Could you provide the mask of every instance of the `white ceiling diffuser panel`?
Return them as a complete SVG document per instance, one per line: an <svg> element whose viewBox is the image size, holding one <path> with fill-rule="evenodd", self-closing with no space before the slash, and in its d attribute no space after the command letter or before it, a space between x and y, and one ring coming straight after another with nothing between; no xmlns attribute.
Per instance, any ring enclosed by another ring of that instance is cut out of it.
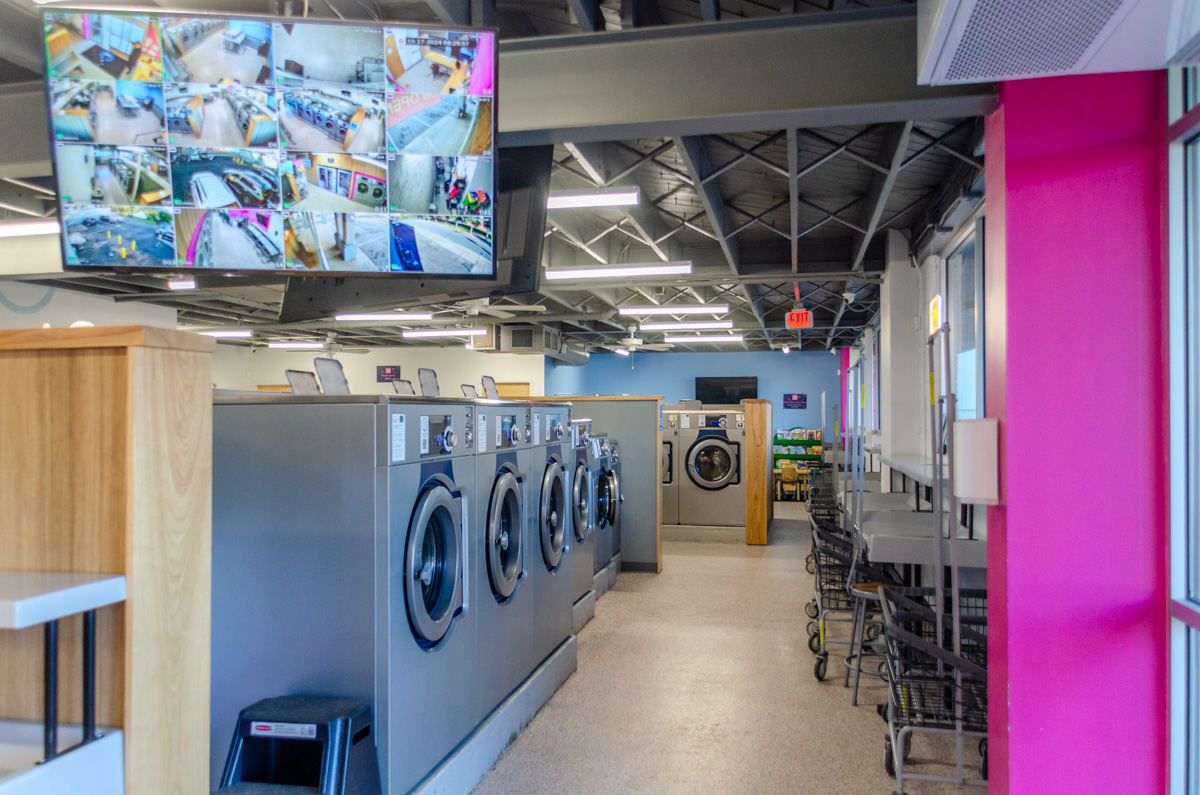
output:
<svg viewBox="0 0 1200 795"><path fill-rule="evenodd" d="M1167 57L1167 36L1171 15L1172 0L919 0L918 22L919 26L920 82L931 84L975 83L1070 74L1162 69Z"/></svg>

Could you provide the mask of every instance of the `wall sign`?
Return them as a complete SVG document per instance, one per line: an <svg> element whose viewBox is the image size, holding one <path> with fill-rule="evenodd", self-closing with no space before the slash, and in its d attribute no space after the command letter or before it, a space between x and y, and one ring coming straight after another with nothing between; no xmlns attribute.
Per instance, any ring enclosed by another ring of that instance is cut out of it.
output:
<svg viewBox="0 0 1200 795"><path fill-rule="evenodd" d="M783 407L786 409L806 409L807 405L807 395L803 393L793 393L783 395Z"/></svg>
<svg viewBox="0 0 1200 795"><path fill-rule="evenodd" d="M936 294L930 302L929 307L929 335L932 336L939 330L942 324L942 298L940 294Z"/></svg>
<svg viewBox="0 0 1200 795"><path fill-rule="evenodd" d="M399 365L385 365L383 366L377 366L377 383L388 383L395 382L400 380L400 373L401 369Z"/></svg>

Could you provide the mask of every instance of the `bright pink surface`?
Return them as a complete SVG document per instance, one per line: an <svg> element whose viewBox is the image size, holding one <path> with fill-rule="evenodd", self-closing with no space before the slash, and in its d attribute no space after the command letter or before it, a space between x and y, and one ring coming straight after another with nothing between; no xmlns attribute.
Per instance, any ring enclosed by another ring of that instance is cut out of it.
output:
<svg viewBox="0 0 1200 795"><path fill-rule="evenodd" d="M987 373L989 394L1003 382L1007 510L997 511L1001 541L990 539L990 564L991 604L1008 609L1000 631L1007 641L1008 791L1016 793L1163 793L1167 783L1166 451L1165 74L1134 73L1031 80L1003 84L1002 109L987 130L989 171L1002 159L1002 225L998 225L989 204L988 235L1005 233L1004 300L986 295L988 317L1007 311L1003 362L987 356L1004 374ZM991 703L1005 699L1005 690L992 688Z"/></svg>
<svg viewBox="0 0 1200 795"><path fill-rule="evenodd" d="M1006 604L1008 562L1007 558L1006 451L1006 404L1007 304L1006 300L1005 201L1006 179L1004 135L1005 105L1002 94L1001 102L994 113L985 120L985 201L986 205L984 273L985 373L985 416L999 419L999 482L1001 505L987 508L988 586L992 608L988 616L989 750L989 791L1002 795L1008 791L1008 700L997 695L1006 693L1008 684L1008 616L1002 606Z"/></svg>
<svg viewBox="0 0 1200 795"><path fill-rule="evenodd" d="M490 33L480 33L478 40L476 57L467 91L469 95L484 96L491 96L493 92L494 73L493 69L494 49L494 35Z"/></svg>

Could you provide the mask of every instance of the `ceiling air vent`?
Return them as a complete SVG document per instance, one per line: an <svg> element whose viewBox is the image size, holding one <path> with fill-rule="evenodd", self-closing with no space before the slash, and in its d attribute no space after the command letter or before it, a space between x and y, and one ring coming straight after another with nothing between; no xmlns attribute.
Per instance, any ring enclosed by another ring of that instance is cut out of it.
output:
<svg viewBox="0 0 1200 795"><path fill-rule="evenodd" d="M928 84L976 83L1046 76L1161 67L1165 56L1165 25L1171 0L919 0L920 82Z"/></svg>

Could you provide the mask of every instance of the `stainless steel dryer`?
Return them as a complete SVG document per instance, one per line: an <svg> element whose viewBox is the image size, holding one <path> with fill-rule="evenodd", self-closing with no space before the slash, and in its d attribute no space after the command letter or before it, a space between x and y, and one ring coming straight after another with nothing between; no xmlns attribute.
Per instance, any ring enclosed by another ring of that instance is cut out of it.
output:
<svg viewBox="0 0 1200 795"><path fill-rule="evenodd" d="M572 529L572 541L569 552L572 559L573 577L572 601L578 603L594 590L594 535L596 512L594 502L593 478L588 467L588 448L591 437L591 419L574 419L571 424L571 458L573 462L571 481Z"/></svg>
<svg viewBox="0 0 1200 795"><path fill-rule="evenodd" d="M745 496L743 451L745 447L745 415L741 406L718 406L679 413L680 447L683 452L683 476L680 480L679 503L679 523L683 525L708 526L745 526Z"/></svg>
<svg viewBox="0 0 1200 795"><path fill-rule="evenodd" d="M533 601L525 586L528 566L532 558L530 527L536 504L541 473L529 472L532 436L528 403L482 400L476 402L476 458L477 500L471 544L475 559L473 582L476 590L478 647L477 677L482 707L485 713L497 707L536 667L531 650Z"/></svg>
<svg viewBox="0 0 1200 795"><path fill-rule="evenodd" d="M377 730L368 741L375 743L385 792L407 793L461 743L484 717L477 691L476 613L466 519L475 487L475 469L470 446L472 403L372 396L251 396L216 398L214 408L214 490L212 555L211 771L214 790L240 709L266 696L313 694L358 698L372 705Z"/></svg>
<svg viewBox="0 0 1200 795"><path fill-rule="evenodd" d="M664 408L663 415L662 446L660 456L660 492L662 519L664 525L679 525L679 495L682 453L679 447L679 407L672 406Z"/></svg>
<svg viewBox="0 0 1200 795"><path fill-rule="evenodd" d="M537 484L537 507L530 512L532 521L527 562L528 575L527 590L533 605L532 640L531 649L538 665L572 634L573 561L569 548L572 534L571 511L571 479L574 468L574 459L570 436L571 408L569 404L535 403L530 406L534 445L530 449L531 462L528 471Z"/></svg>

